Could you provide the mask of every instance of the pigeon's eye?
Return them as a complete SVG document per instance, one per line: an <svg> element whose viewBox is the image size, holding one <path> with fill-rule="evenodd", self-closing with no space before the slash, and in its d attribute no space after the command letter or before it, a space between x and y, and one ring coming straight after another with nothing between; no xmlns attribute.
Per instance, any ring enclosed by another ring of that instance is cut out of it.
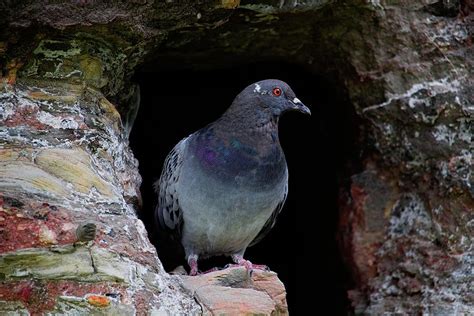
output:
<svg viewBox="0 0 474 316"><path fill-rule="evenodd" d="M276 87L277 88L274 88L272 92L273 92L273 95L278 96L280 96L282 94L282 90L280 88Z"/></svg>

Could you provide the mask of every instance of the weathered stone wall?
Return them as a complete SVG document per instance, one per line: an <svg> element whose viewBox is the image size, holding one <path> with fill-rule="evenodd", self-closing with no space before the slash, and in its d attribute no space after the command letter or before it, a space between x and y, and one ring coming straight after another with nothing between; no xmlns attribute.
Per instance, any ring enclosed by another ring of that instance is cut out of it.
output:
<svg viewBox="0 0 474 316"><path fill-rule="evenodd" d="M5 1L0 8L0 52L2 91L0 104L1 172L2 211L0 217L2 244L0 298L3 310L26 309L33 311L94 308L94 304L108 304L109 308L145 311L162 308L171 311L200 311L192 298L164 273L140 223L134 213L139 202L137 165L128 149L126 132L122 128L133 114L133 86L129 80L137 66L158 61L161 65L210 67L242 61L285 60L300 64L336 83L338 89L348 95L361 120L361 150L362 170L349 172L350 186L341 189L341 247L357 286L348 293L356 311L371 314L421 312L443 314L467 313L474 308L473 252L474 236L472 153L473 80L472 1L377 1L369 0L282 2L239 6L239 1L177 2L144 1L117 2L85 1ZM90 222L97 224L98 232L94 242L74 244L77 225Z"/></svg>
<svg viewBox="0 0 474 316"><path fill-rule="evenodd" d="M474 235L474 197L472 168L474 96L472 30L472 18L457 4L434 1L428 4L421 2L392 2L388 4L373 1L373 23L367 23L360 32L366 55L370 55L371 63L356 49L348 54L358 76L347 84L356 109L365 121L371 148L367 148L364 171L352 177L352 183L342 203L341 240L359 288L349 293L357 311L378 315L383 312L410 313L424 313L441 315L468 314L474 309L474 278L472 274ZM454 15L449 6L455 6Z"/></svg>
<svg viewBox="0 0 474 316"><path fill-rule="evenodd" d="M192 297L184 292L176 278L167 275L158 259L156 251L149 241L143 224L135 215L139 197L140 176L137 171L137 163L128 147L117 111L101 92L85 85L60 84L43 80L39 82L30 81L12 85L3 85L0 100L1 125L0 168L0 311L37 314L48 312L59 314L78 312L87 314L99 309L106 313L131 314L163 311L173 314L199 312L199 308ZM89 232L88 226L96 225L97 233Z"/></svg>

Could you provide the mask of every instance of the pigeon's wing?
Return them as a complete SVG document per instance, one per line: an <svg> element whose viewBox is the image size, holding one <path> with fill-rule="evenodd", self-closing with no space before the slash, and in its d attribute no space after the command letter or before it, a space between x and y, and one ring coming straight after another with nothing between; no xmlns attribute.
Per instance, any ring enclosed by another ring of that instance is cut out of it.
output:
<svg viewBox="0 0 474 316"><path fill-rule="evenodd" d="M275 209L259 233L250 244L249 246L252 246L256 244L262 240L268 233L273 227L275 225L277 218L283 207L287 197L288 193L288 182L287 180L285 185L284 192L284 193L281 200L280 200Z"/></svg>
<svg viewBox="0 0 474 316"><path fill-rule="evenodd" d="M180 175L183 162L183 157L188 137L180 141L171 151L166 158L160 178L155 184L155 190L158 195L158 204L155 210L155 218L157 221L160 228L169 232L172 236L178 240L180 239L183 220L182 211L179 204L179 198L177 190L177 185Z"/></svg>

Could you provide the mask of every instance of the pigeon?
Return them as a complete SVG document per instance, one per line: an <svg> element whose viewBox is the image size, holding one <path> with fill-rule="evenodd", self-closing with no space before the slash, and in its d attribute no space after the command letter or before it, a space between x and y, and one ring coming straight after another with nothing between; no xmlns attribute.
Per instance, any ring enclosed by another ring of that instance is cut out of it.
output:
<svg viewBox="0 0 474 316"><path fill-rule="evenodd" d="M273 227L286 199L288 192L288 171L284 153L279 142L278 129L279 117L285 112L294 110L311 115L310 110L300 101L287 83L274 79L267 79L250 85L237 95L230 106L220 118L183 139L168 154L159 180L154 184L158 199L155 215L158 228L170 235L182 244L191 275L198 275L198 260L221 255L230 256L236 265L245 267L249 270L258 269L266 266L255 265L243 258L247 248L259 242Z"/></svg>

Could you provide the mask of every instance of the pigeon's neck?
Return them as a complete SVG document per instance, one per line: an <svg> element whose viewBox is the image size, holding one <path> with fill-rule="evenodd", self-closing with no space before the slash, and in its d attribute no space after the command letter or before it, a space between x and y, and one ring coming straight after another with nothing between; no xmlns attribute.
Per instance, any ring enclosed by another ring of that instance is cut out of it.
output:
<svg viewBox="0 0 474 316"><path fill-rule="evenodd" d="M227 134L232 137L240 139L245 142L254 143L273 145L279 145L278 134L278 121L279 117L270 115L267 113L259 112L249 113L245 111L240 111L234 112L230 111L225 113L220 119L215 122L214 126L217 132L222 132L223 134Z"/></svg>

